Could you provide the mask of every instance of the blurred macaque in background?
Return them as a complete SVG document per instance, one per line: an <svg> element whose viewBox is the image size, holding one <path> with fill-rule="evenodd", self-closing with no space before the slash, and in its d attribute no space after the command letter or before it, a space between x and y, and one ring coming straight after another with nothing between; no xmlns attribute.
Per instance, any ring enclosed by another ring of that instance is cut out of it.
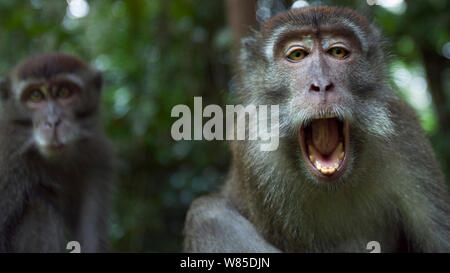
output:
<svg viewBox="0 0 450 273"><path fill-rule="evenodd" d="M100 103L102 83L102 75L79 58L61 53L48 53L30 57L14 67L0 86L0 155L0 209L2 217L0 223L0 252L65 252L68 242L74 241L78 242L83 252L101 252L107 250L107 224L112 190L116 180L116 158L110 143L104 134L100 118Z"/></svg>

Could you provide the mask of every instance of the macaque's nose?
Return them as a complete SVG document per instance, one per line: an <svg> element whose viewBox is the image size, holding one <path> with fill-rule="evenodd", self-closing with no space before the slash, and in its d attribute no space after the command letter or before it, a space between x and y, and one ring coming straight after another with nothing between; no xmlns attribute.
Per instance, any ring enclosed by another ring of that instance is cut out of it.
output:
<svg viewBox="0 0 450 273"><path fill-rule="evenodd" d="M54 118L51 117L49 118L45 121L44 125L46 129L54 129L61 123L61 119L56 117Z"/></svg>
<svg viewBox="0 0 450 273"><path fill-rule="evenodd" d="M310 89L310 91L320 92L321 91L332 91L334 88L334 84L331 82L330 82L326 84L315 83L311 84Z"/></svg>

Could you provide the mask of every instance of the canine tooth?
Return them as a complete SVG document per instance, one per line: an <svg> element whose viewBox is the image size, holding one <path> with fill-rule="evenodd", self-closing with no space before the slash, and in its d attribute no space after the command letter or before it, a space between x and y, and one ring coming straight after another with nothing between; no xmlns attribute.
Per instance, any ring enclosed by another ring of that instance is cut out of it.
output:
<svg viewBox="0 0 450 273"><path fill-rule="evenodd" d="M337 164L336 162L333 167L336 171L339 166L338 162Z"/></svg>
<svg viewBox="0 0 450 273"><path fill-rule="evenodd" d="M314 156L312 155L310 155L309 158L312 163L314 163L316 160Z"/></svg>
<svg viewBox="0 0 450 273"><path fill-rule="evenodd" d="M322 168L322 167L318 161L317 162L316 160L315 165L318 170L321 170Z"/></svg>
<svg viewBox="0 0 450 273"><path fill-rule="evenodd" d="M341 152L338 156L338 157L341 161L344 157L345 153L343 152Z"/></svg>
<svg viewBox="0 0 450 273"><path fill-rule="evenodd" d="M340 150L344 149L343 148L343 143L341 142L340 141L337 148Z"/></svg>

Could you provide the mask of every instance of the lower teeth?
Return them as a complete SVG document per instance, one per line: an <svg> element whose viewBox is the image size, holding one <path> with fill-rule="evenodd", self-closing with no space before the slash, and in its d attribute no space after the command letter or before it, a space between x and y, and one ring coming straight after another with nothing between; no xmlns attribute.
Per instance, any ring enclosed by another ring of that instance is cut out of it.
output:
<svg viewBox="0 0 450 273"><path fill-rule="evenodd" d="M313 155L309 155L310 160L318 171L319 171L323 174L328 175L335 173L344 159L345 153L346 152L342 151L337 157L338 161L334 163L334 165L329 167L323 166L320 163ZM337 149L342 150L343 150L343 149L343 145L341 141L338 145ZM314 149L310 144L309 147L308 145L309 150Z"/></svg>
<svg viewBox="0 0 450 273"><path fill-rule="evenodd" d="M316 169L320 171L321 173L326 174L332 174L337 171L337 169L339 166L337 162L333 167L323 167L319 165L321 164L317 163L315 165Z"/></svg>

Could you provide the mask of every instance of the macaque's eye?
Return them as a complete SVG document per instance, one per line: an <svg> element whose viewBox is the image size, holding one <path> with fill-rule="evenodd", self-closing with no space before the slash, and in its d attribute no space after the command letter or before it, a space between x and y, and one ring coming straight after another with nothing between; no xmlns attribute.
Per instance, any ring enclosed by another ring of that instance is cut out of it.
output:
<svg viewBox="0 0 450 273"><path fill-rule="evenodd" d="M308 53L306 51L299 48L295 48L297 49L290 50L288 53L287 58L292 61L296 61L295 62L299 61L308 55Z"/></svg>
<svg viewBox="0 0 450 273"><path fill-rule="evenodd" d="M40 90L36 89L32 91L31 91L29 95L29 100L32 102L36 103L41 102L45 98L43 93Z"/></svg>
<svg viewBox="0 0 450 273"><path fill-rule="evenodd" d="M332 55L333 57L342 59L343 58L347 57L349 53L350 52L342 47L334 47L328 50L328 54Z"/></svg>
<svg viewBox="0 0 450 273"><path fill-rule="evenodd" d="M65 87L61 87L57 92L57 97L60 98L67 98L71 96L72 94L71 90L69 88Z"/></svg>

